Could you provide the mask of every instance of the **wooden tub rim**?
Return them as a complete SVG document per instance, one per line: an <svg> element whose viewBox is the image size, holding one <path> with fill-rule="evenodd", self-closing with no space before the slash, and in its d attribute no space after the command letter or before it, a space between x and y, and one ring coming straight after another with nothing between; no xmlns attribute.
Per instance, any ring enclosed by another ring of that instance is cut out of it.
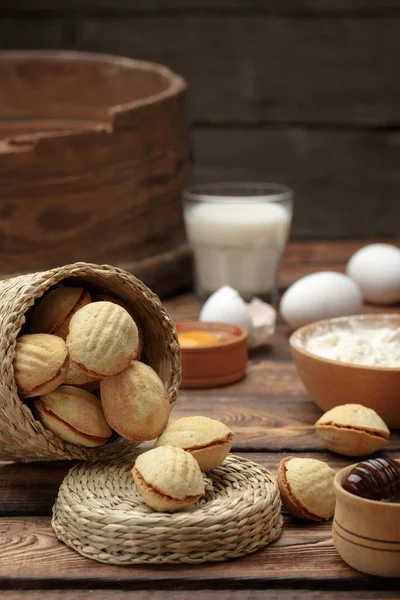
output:
<svg viewBox="0 0 400 600"><path fill-rule="evenodd" d="M185 79L165 66L154 62L135 59L128 57L95 52L88 52L65 50L0 50L0 61L16 61L21 60L30 61L39 60L69 61L73 60L100 63L111 65L118 67L147 71L157 72L167 83L165 89L146 97L119 104L111 105L106 109L106 113L109 117L109 122L100 122L94 129L108 132L128 128L127 120L118 117L142 107L153 105L185 93L187 86ZM10 151L16 150L13 146L14 139L18 145L18 140L24 141L38 141L44 138L87 133L86 129L81 130L49 132L38 132L26 134L16 134L2 140L5 144L10 145Z"/></svg>

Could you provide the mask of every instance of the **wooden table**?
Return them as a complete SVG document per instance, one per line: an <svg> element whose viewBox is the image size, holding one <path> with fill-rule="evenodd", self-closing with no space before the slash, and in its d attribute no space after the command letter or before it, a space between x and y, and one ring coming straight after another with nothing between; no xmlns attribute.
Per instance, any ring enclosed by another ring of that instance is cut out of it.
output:
<svg viewBox="0 0 400 600"><path fill-rule="evenodd" d="M134 598L170 600L192 598L196 600L242 600L266 598L266 589L270 600L296 599L357 600L399 598L400 580L368 577L347 567L334 550L331 537L331 522L312 524L300 522L286 515L284 531L280 539L269 547L253 555L226 563L183 567L115 567L96 563L82 557L57 541L50 525L51 509L58 487L69 467L67 463L39 464L22 464L2 463L0 470L0 589L5 590L0 598L37 600L64 599L90 600L95 598L118 600ZM270 346L251 353L247 378L238 384L214 390L181 392L173 417L201 414L221 420L235 431L235 452L245 455L275 471L281 458L288 455L308 456L326 460L335 469L352 462L324 451L312 427L320 413L307 396L291 360L287 339L289 331L285 325L280 324ZM361 243L322 243L294 243L289 246L282 271L281 283L283 288L299 276L311 271L328 269L343 271L346 259ZM195 317L199 307L192 295L186 295L164 303L175 319ZM399 457L400 453L400 434L393 431L386 455Z"/></svg>

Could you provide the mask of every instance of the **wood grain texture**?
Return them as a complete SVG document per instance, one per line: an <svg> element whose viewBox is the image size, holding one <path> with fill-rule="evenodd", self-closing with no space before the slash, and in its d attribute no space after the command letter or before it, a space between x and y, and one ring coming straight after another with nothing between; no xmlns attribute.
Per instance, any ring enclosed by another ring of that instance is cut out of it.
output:
<svg viewBox="0 0 400 600"><path fill-rule="evenodd" d="M281 539L263 551L236 561L192 567L112 567L84 559L57 541L50 525L51 507L60 484L71 463L23 464L2 463L0 468L0 588L5 600L51 600L88 599L114 600L183 600L189 596L196 600L211 600L211 596L220 600L260 600L267 596L272 600L381 600L398 597L398 580L367 577L347 567L338 556L332 544L331 522L316 524L299 522L286 515L284 532ZM287 340L288 330L281 322L270 346L250 355L249 377L238 385L211 391L182 392L173 413L173 418L193 414L203 414L220 418L236 431L236 446L242 454L275 472L282 458L289 455L306 456L326 461L335 469L351 464L354 460L323 451L311 426L320 413L306 397L291 362ZM316 269L334 264L342 268L349 255L358 248L359 240L342 243L321 241L316 243L294 242L287 247L282 273L290 284L306 264ZM200 305L193 294L166 301L165 305L174 318L196 317ZM400 433L392 433L391 450L381 454L395 459L400 453ZM251 452L252 447L263 451Z"/></svg>
<svg viewBox="0 0 400 600"><path fill-rule="evenodd" d="M161 298L167 298L186 291L192 287L193 280L192 259L192 253L185 241L175 249L167 251L139 261L122 261L118 266L132 273ZM9 278L10 273L0 273L0 281ZM23 272L17 272L12 275L16 276L24 274Z"/></svg>
<svg viewBox="0 0 400 600"><path fill-rule="evenodd" d="M198 182L250 180L273 181L287 184L295 190L293 238L339 238L389 236L398 236L397 220L400 215L400 205L398 198L400 179L397 163L400 152L400 134L396 132L314 131L302 129L281 130L265 129L256 130L230 129L212 130L195 130L193 138L195 153L194 179Z"/></svg>
<svg viewBox="0 0 400 600"><path fill-rule="evenodd" d="M45 134L33 133L20 138L18 127L10 139L0 142L0 195L4 200L0 221L0 272L11 274L22 271L35 271L78 261L127 265L147 276L156 289L160 278L160 290L174 292L190 275L187 247L178 248L185 242L180 196L188 180L189 158L188 131L185 116L185 86L183 80L162 68L150 70L148 66L129 61L129 69L124 60L60 53L56 57L40 53L29 59L20 54L0 55L0 111L7 124L46 118L66 122L76 119L81 109L83 120L89 118L92 109L92 130ZM177 268L186 268L186 274L181 278ZM142 91L140 72L144 73ZM96 90L101 99L95 103Z"/></svg>
<svg viewBox="0 0 400 600"><path fill-rule="evenodd" d="M50 516L52 509L60 484L74 463L65 461L57 463L33 463L29 464L15 463L0 463L0 517L35 516ZM236 453L264 466L273 473L277 473L280 461L292 452L253 452L241 451ZM309 457L326 462L334 469L341 469L357 460L327 452L307 451L295 454L304 457ZM395 458L399 457L399 452L385 451L378 455L388 458ZM153 444L146 444L139 451L144 451Z"/></svg>
<svg viewBox="0 0 400 600"><path fill-rule="evenodd" d="M265 600L267 592L269 600L350 600L385 600L389 598L398 599L398 592L394 590L376 591L360 591L320 590L316 591L308 590L267 590L236 590L232 589L226 590L219 589L217 594L218 600ZM141 590L132 591L100 590L95 594L92 590L73 590L73 600L188 600L188 591L176 590L157 590L153 591ZM43 590L39 592L30 590L19 590L2 592L2 600L71 600L71 592L64 590ZM215 590L202 590L191 591L191 597L206 600L215 600L216 596Z"/></svg>
<svg viewBox="0 0 400 600"><path fill-rule="evenodd" d="M247 588L262 588L267 586L303 587L307 589L312 578L312 587L329 585L330 589L349 587L380 589L381 584L376 579L365 576L347 567L337 554L332 544L330 522L314 524L297 522L288 516L285 520L284 532L280 539L264 550L228 564L209 564L192 568L185 566L169 566L158 567L138 566L126 568L97 563L84 558L60 543L53 532L48 517L2 518L0 522L0 584L3 589L40 587L44 589L61 585L78 589L114 588L133 589L170 589L177 586L195 590L200 588L227 589L243 586L244 580ZM387 581L387 589L393 589L395 584Z"/></svg>
<svg viewBox="0 0 400 600"><path fill-rule="evenodd" d="M334 271L344 273L346 272L346 264L353 254L368 243L390 243L396 246L400 247L400 240L397 236L390 239L384 238L369 239L368 241L360 239L356 240L325 241L319 240L310 243L303 241L292 240L287 246L285 251L279 276L279 286L282 291L299 278L317 271ZM385 307L385 312L398 312L400 305L390 305ZM364 312L377 311L376 307L365 305Z"/></svg>
<svg viewBox="0 0 400 600"><path fill-rule="evenodd" d="M177 12L173 18L167 15L151 19L144 15L93 14L71 15L64 19L55 12L35 18L31 15L4 16L0 23L0 39L2 48L61 48L103 52L146 59L168 65L188 80L190 87L190 103L192 120L196 123L228 124L233 123L321 124L358 126L397 125L400 121L400 85L398 75L400 65L399 36L400 14L379 14L379 19L360 16L319 17L252 14L215 14L206 12L195 15Z"/></svg>
<svg viewBox="0 0 400 600"><path fill-rule="evenodd" d="M258 11L275 13L316 14L327 12L329 14L373 14L400 9L399 0L385 0L377 5L376 0L252 0L111 0L59 0L55 3L51 0L37 0L33 3L29 0L12 0L12 2L3 1L0 10L27 11L31 13L46 11L54 12L83 11L81 12L94 11L98 13L104 11L115 13L121 11L153 13L166 12L193 12L205 10L218 11L223 11L229 14L239 9L248 12Z"/></svg>
<svg viewBox="0 0 400 600"><path fill-rule="evenodd" d="M172 249L142 260L143 261L122 262L119 266L132 273L141 280L155 293L161 298L166 298L186 291L192 287L193 278L192 259L192 254L188 244L185 242Z"/></svg>
<svg viewBox="0 0 400 600"><path fill-rule="evenodd" d="M27 463L0 463L0 516L37 515L50 515L60 484L73 463L64 462L42 463L33 464Z"/></svg>
<svg viewBox="0 0 400 600"><path fill-rule="evenodd" d="M314 430L314 424L322 413L305 394L293 395L275 395L274 386L279 380L279 375L271 369L261 374L261 370L248 376L252 380L257 379L258 391L251 395L239 391L238 387L207 394L203 392L179 392L178 401L173 416L177 418L201 414L222 421L235 432L234 450L276 451L283 450L290 452L314 450L323 450L323 445ZM387 449L400 451L400 432L392 431ZM293 387L302 385L297 382L297 375L293 375ZM282 373L284 369L277 371Z"/></svg>
<svg viewBox="0 0 400 600"><path fill-rule="evenodd" d="M359 239L334 241L330 240L316 240L309 242L291 240L285 249L282 267L282 274L284 274L288 267L295 266L309 265L315 268L327 268L329 264L340 264L340 268L343 269L347 262L353 254L367 243L387 243L389 242L400 247L400 237L397 236L389 240L385 238L368 239L368 242Z"/></svg>

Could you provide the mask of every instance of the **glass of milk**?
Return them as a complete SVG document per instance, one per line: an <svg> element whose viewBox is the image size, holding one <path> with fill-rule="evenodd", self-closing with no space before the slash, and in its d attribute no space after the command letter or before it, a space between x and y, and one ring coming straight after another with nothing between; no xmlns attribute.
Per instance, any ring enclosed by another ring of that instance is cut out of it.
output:
<svg viewBox="0 0 400 600"><path fill-rule="evenodd" d="M238 291L244 299L249 300L255 296L270 301L274 298L280 262L289 234L292 217L293 192L285 186L276 184L239 182L233 183L199 184L189 187L184 193L184 213L187 235L194 253L197 294L204 300L212 293L224 285L229 285Z"/></svg>

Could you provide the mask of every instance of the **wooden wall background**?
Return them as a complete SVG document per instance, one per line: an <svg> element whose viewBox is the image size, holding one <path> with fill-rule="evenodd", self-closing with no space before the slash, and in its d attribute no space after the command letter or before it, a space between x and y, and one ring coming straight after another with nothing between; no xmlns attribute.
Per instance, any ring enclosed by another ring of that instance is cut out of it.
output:
<svg viewBox="0 0 400 600"><path fill-rule="evenodd" d="M5 48L62 48L106 52L162 62L186 77L190 85L190 112L193 125L194 178L197 182L245 178L282 182L294 187L296 194L294 236L298 238L396 236L400 230L400 0L14 0L0 3L0 47Z"/></svg>

